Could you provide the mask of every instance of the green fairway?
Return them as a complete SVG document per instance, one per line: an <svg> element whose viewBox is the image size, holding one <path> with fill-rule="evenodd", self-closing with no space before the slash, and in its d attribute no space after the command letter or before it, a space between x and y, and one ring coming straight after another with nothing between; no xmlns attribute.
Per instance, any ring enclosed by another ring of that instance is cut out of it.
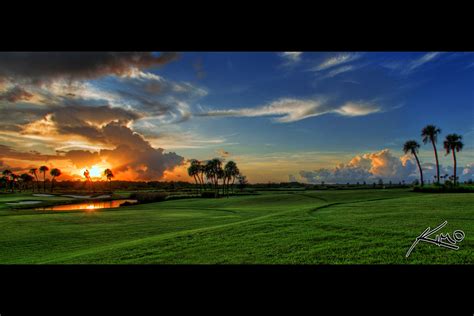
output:
<svg viewBox="0 0 474 316"><path fill-rule="evenodd" d="M186 199L92 211L48 212L12 209L5 202L28 200L68 200L60 197L50 198L34 197L29 194L0 194L0 263L62 263L180 264L364 264L474 264L474 195L470 193L441 194L415 193L405 189L382 190L348 190L263 192L259 195L240 196L216 199ZM413 242L428 226L434 228L446 220L449 224L439 232L450 233L458 229L464 231L465 237L457 251L421 242L407 259L404 255Z"/></svg>

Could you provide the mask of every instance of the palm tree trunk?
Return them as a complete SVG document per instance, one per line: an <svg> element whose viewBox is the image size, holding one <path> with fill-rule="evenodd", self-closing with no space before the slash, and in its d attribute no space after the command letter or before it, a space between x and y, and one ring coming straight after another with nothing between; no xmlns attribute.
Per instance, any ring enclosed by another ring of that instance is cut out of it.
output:
<svg viewBox="0 0 474 316"><path fill-rule="evenodd" d="M45 190L45 172L43 172L43 192L47 192Z"/></svg>
<svg viewBox="0 0 474 316"><path fill-rule="evenodd" d="M435 143L432 141L433 146L435 155L437 171L437 182L439 186L440 183L440 179L439 168L439 164L437 151Z"/></svg>
<svg viewBox="0 0 474 316"><path fill-rule="evenodd" d="M418 158L416 154L417 153L413 153L414 155L419 169L421 182L421 184L422 188L424 184L423 177L422 169Z"/></svg>
<svg viewBox="0 0 474 316"><path fill-rule="evenodd" d="M54 184L54 175L51 182L51 194L53 192Z"/></svg>
<svg viewBox="0 0 474 316"><path fill-rule="evenodd" d="M199 193L198 182L196 176L197 175L193 175L195 183L196 191L198 193Z"/></svg>
<svg viewBox="0 0 474 316"><path fill-rule="evenodd" d="M456 175L457 163L456 158L455 151L454 148L452 152L453 152L454 168L454 177L453 181L455 187L456 185L456 178L457 180Z"/></svg>

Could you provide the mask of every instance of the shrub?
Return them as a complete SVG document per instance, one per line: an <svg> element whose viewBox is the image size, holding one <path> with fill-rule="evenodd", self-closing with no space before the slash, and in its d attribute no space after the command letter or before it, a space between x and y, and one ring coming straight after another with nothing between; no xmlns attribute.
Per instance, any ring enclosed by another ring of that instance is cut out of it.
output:
<svg viewBox="0 0 474 316"><path fill-rule="evenodd" d="M130 195L131 200L132 199L136 199L138 203L144 204L142 203L149 203L165 201L167 199L168 195L167 193L161 192L135 192Z"/></svg>
<svg viewBox="0 0 474 316"><path fill-rule="evenodd" d="M456 187L444 185L439 185L441 186L425 187L414 187L413 190L414 192L427 193L474 193L474 188L462 186Z"/></svg>
<svg viewBox="0 0 474 316"><path fill-rule="evenodd" d="M201 197L204 198L215 198L215 192L213 191L205 191L201 193Z"/></svg>

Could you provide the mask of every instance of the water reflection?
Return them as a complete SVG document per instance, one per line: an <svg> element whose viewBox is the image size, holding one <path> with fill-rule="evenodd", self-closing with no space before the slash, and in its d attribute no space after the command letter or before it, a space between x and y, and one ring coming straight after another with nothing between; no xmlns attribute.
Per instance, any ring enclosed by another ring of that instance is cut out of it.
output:
<svg viewBox="0 0 474 316"><path fill-rule="evenodd" d="M105 201L89 201L77 203L62 205L56 205L52 206L35 208L35 210L50 211L59 211L80 210L88 211L92 210L106 208L118 208L123 203L127 202L132 203L136 203L138 200L124 199L119 200Z"/></svg>

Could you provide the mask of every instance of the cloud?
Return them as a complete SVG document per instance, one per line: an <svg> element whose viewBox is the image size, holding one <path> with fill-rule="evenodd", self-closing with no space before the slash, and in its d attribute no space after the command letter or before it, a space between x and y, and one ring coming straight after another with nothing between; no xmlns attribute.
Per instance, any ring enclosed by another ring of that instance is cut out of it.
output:
<svg viewBox="0 0 474 316"><path fill-rule="evenodd" d="M56 159L63 159L61 156L57 155L50 155L42 154L36 151L23 152L15 150L9 146L4 145L0 144L0 159L6 159L4 158L23 160L31 160L46 161Z"/></svg>
<svg viewBox="0 0 474 316"><path fill-rule="evenodd" d="M286 123L293 122L312 117L330 113L336 113L345 116L362 116L382 111L380 107L370 103L356 102L348 102L338 106L333 107L321 100L306 100L285 98L273 102L267 105L251 108L246 108L223 110L209 110L195 115L199 116L244 117L252 117L269 116L276 117L275 121L282 123Z"/></svg>
<svg viewBox="0 0 474 316"><path fill-rule="evenodd" d="M226 151L223 149L219 149L215 151L217 155L218 154L220 157L224 158L229 157L231 155L230 152Z"/></svg>
<svg viewBox="0 0 474 316"><path fill-rule="evenodd" d="M320 183L323 181L327 183L338 183L375 182L381 179L386 182L391 181L396 182L405 181L409 183L419 178L418 168L413 157L409 155L405 155L398 157L394 156L388 148L377 152L354 156L346 165L342 163L332 168L322 168L311 171L302 170L299 174L304 181L311 183ZM466 181L474 178L474 164L470 163L463 167L458 167L457 172L461 181ZM422 167L425 181L433 181L436 174L435 164L431 163L423 163ZM450 166L446 167L440 166L440 174L453 174L453 168Z"/></svg>
<svg viewBox="0 0 474 316"><path fill-rule="evenodd" d="M283 53L279 53L279 56L285 60L285 61L284 65L287 66L294 65L300 62L301 61L301 57L303 53L304 52L281 52Z"/></svg>
<svg viewBox="0 0 474 316"><path fill-rule="evenodd" d="M336 76L340 74L355 70L357 68L351 65L346 65L334 69L330 71L325 75L320 78L331 78Z"/></svg>
<svg viewBox="0 0 474 316"><path fill-rule="evenodd" d="M82 80L93 79L104 76L109 75L123 76L128 75L135 69L147 68L166 64L176 59L178 55L175 53L163 53L158 56L149 52L0 52L0 78L11 80L33 83L38 83L49 82L56 79L77 80Z"/></svg>
<svg viewBox="0 0 474 316"><path fill-rule="evenodd" d="M14 103L20 101L26 101L32 98L34 96L33 95L22 88L18 86L15 87L1 94L0 95L0 101L5 100L9 102Z"/></svg>
<svg viewBox="0 0 474 316"><path fill-rule="evenodd" d="M314 71L322 71L354 61L360 58L362 54L358 53L342 53L337 55L326 59L318 65L317 66L312 68L311 70Z"/></svg>
<svg viewBox="0 0 474 316"><path fill-rule="evenodd" d="M355 156L346 164L340 164L332 169L323 168L312 171L300 171L300 176L306 181L310 183L319 183L323 181L327 183L350 183L375 181L379 179L386 181L394 181L411 180L416 178L416 165L410 157L405 156L399 157L395 157L387 148L378 152Z"/></svg>
<svg viewBox="0 0 474 316"><path fill-rule="evenodd" d="M392 70L400 72L400 74L406 75L410 74L416 70L424 65L437 59L445 53L439 52L429 52L424 54L420 57L416 59L412 60L391 60L381 63L381 66L385 67Z"/></svg>
<svg viewBox="0 0 474 316"><path fill-rule="evenodd" d="M120 124L126 124L140 117L137 113L118 108L112 108L109 106L98 106L94 107L77 105L70 105L70 106L39 109L35 114L37 118L29 123L22 126L20 133L27 135L42 135L46 136L69 135L81 136L94 142L99 143L107 143L106 135L104 133L103 127L112 122Z"/></svg>
<svg viewBox="0 0 474 316"><path fill-rule="evenodd" d="M434 60L440 56L442 54L439 52L430 52L425 54L419 58L411 62L405 72L410 72L419 67L429 62Z"/></svg>
<svg viewBox="0 0 474 316"><path fill-rule="evenodd" d="M86 167L90 167L101 162L102 160L98 152L92 152L84 150L70 150L72 151L65 152L64 157L69 160L73 163L75 167L81 169Z"/></svg>

